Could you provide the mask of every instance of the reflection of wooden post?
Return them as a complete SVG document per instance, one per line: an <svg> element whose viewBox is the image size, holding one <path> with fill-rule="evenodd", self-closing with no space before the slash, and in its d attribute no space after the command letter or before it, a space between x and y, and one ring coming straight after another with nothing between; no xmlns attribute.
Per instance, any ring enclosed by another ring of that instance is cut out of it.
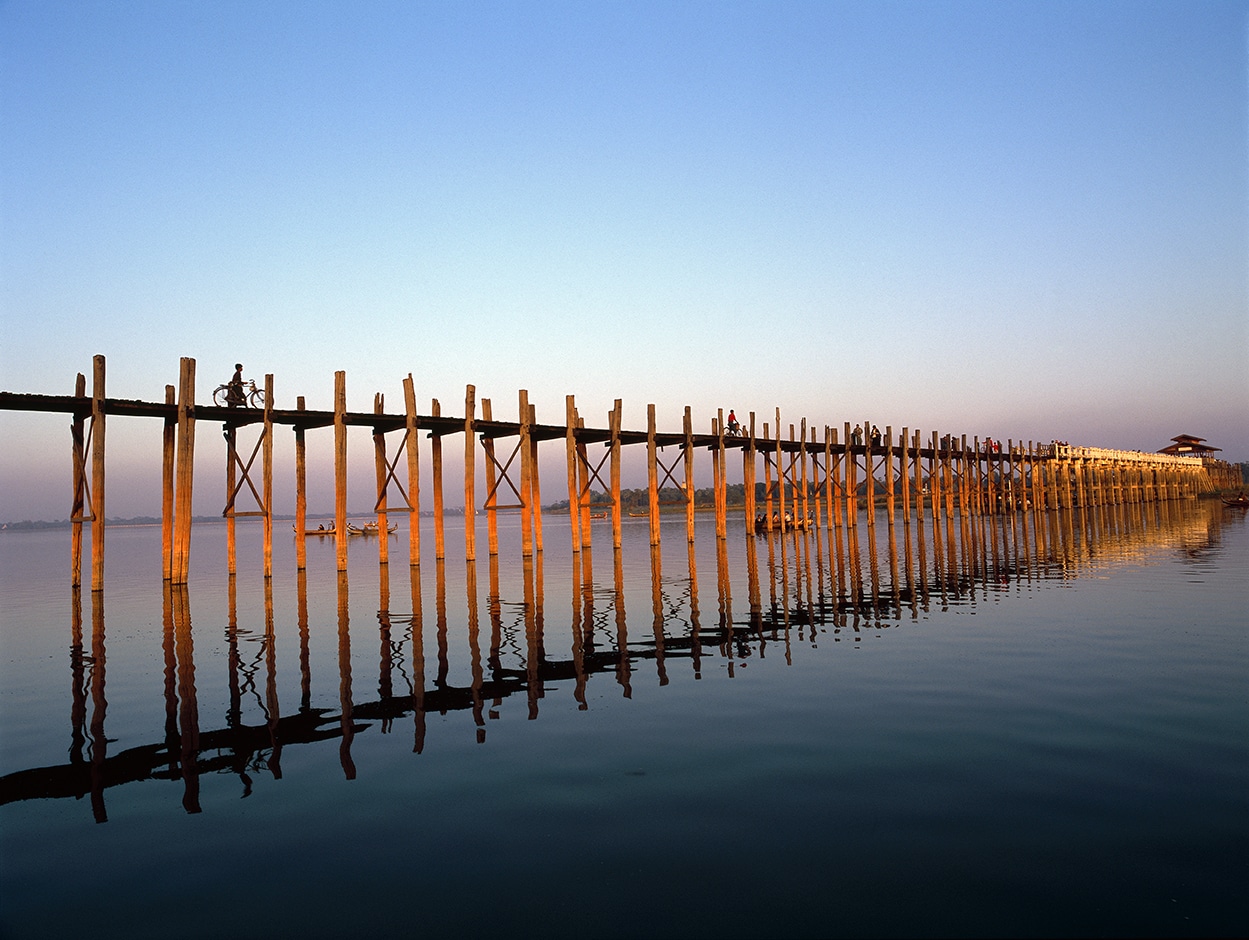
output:
<svg viewBox="0 0 1249 940"><path fill-rule="evenodd" d="M162 447L162 576L166 581L171 577L173 561L174 490L175 480L176 429L177 423L176 410L164 419ZM172 385L166 385L165 404L176 409L176 388Z"/></svg>
<svg viewBox="0 0 1249 940"><path fill-rule="evenodd" d="M569 506L569 515L572 551L574 555L579 555L581 548L580 517L579 507L580 495L577 484L576 412L574 395L566 395L566 401L565 434L566 450L567 482Z"/></svg>
<svg viewBox="0 0 1249 940"><path fill-rule="evenodd" d="M655 404L647 405L648 426L647 431L648 508L649 523L650 545L654 546L660 544L658 487Z"/></svg>
<svg viewBox="0 0 1249 940"><path fill-rule="evenodd" d="M522 389L518 392L519 406L519 438L518 447L521 464L520 469L520 492L522 523L522 556L529 559L533 553L533 535L531 511L531 479L532 469L531 462L532 454L530 446L530 412L527 391Z"/></svg>
<svg viewBox="0 0 1249 940"><path fill-rule="evenodd" d="M373 436L375 463L375 476L377 488L376 517L378 532L378 557L379 565L388 565L387 470L388 471L385 435L381 427L375 426L373 430ZM379 416L385 413L383 393L377 392L374 398L374 414Z"/></svg>
<svg viewBox="0 0 1249 940"><path fill-rule="evenodd" d="M622 407L622 401L616 398L610 417L610 443L611 469L610 473L612 506L613 547L618 550L621 546L621 449L620 438Z"/></svg>
<svg viewBox="0 0 1249 940"><path fill-rule="evenodd" d="M174 553L173 583L186 584L189 567L189 552L192 518L195 418L194 410L195 376L195 360L183 357L180 362L180 373L178 402L177 455L175 498Z"/></svg>
<svg viewBox="0 0 1249 940"><path fill-rule="evenodd" d="M486 456L485 467L485 481L487 496L484 507L487 519L488 553L492 558L498 555L497 521L497 505L495 453L495 446L493 437L485 436L482 441L483 452ZM493 421L491 399L482 399L482 421L489 422Z"/></svg>
<svg viewBox="0 0 1249 940"><path fill-rule="evenodd" d="M684 410L683 427L685 440L684 445L684 481L686 504L687 541L691 545L695 538L694 474L694 456L691 407L687 405Z"/></svg>
<svg viewBox="0 0 1249 940"><path fill-rule="evenodd" d="M71 583L73 587L81 586L82 524L86 502L85 465L86 450L85 439L84 416L82 410L75 410L71 430L73 470L73 496L71 512ZM81 399L86 397L86 381L83 373L77 373L75 397Z"/></svg>
<svg viewBox="0 0 1249 940"><path fill-rule="evenodd" d="M442 472L442 443L440 430L435 430L432 435L431 450L433 498L435 523L435 556L436 561L445 559L445 530L444 526ZM433 398L431 405L431 415L436 418L441 416L440 402Z"/></svg>
<svg viewBox="0 0 1249 940"><path fill-rule="evenodd" d="M336 552L337 570L344 573L347 569L348 542L347 521L347 448L345 371L335 371L334 411L335 463L335 504Z"/></svg>
<svg viewBox="0 0 1249 940"><path fill-rule="evenodd" d="M475 536L476 532L475 523L476 504L475 499L475 414L476 410L475 387L467 384L465 397L464 454L464 485L465 491L464 520L466 561L476 560Z"/></svg>
<svg viewBox="0 0 1249 940"><path fill-rule="evenodd" d="M97 354L93 360L92 427L92 591L102 591L104 586L105 472L105 357Z"/></svg>
<svg viewBox="0 0 1249 940"><path fill-rule="evenodd" d="M274 374L265 374L265 402L264 406L262 460L264 506L263 525L264 577L269 578L272 574L272 534L273 512L272 476L273 460L273 424L272 419Z"/></svg>
<svg viewBox="0 0 1249 940"><path fill-rule="evenodd" d="M409 562L411 567L419 567L420 563L419 439L417 421L417 411L413 378L410 372L403 381L405 404L405 424L407 463L408 492L411 511L409 517Z"/></svg>
<svg viewBox="0 0 1249 940"><path fill-rule="evenodd" d="M537 553L542 554L543 548L541 507L540 474L538 455L538 440L531 432L529 436L530 458L530 484L531 492L530 503L534 529L534 546ZM529 422L531 429L536 423L535 405L529 404Z"/></svg>
<svg viewBox="0 0 1249 940"><path fill-rule="evenodd" d="M306 491L306 452L305 429L301 424L295 425L296 512L295 526L296 532L296 553L297 571L306 570L306 510L307 506ZM305 408L305 396L297 396L296 407L301 413Z"/></svg>

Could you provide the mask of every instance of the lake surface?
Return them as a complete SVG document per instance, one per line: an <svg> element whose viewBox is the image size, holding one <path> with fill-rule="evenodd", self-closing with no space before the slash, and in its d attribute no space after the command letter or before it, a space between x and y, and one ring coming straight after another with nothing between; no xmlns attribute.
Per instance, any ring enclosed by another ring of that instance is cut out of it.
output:
<svg viewBox="0 0 1249 940"><path fill-rule="evenodd" d="M190 584L175 591L161 585L159 527L109 528L105 592L70 591L68 531L0 535L0 934L4 937L322 937L456 933L594 937L1246 935L1249 925L1249 535L1244 512L1192 501L1154 506L876 526L749 540L737 520L718 544L712 518L700 517L691 551L682 517L664 518L662 552L651 553L646 519L625 519L622 551L612 552L609 524L595 522L593 555L573 557L566 518L545 517L543 554L524 564L517 517L501 519L499 558L485 557L485 518L478 520L478 563L464 563L462 521L448 531L446 562L438 565L423 521L423 567L408 569L406 532L391 537L389 567L377 565L377 539L352 539L347 576L337 575L333 542L309 539L307 574L297 575L289 525L275 523L274 578L261 578L260 527L239 525L238 576L226 576L224 525L195 525Z"/></svg>

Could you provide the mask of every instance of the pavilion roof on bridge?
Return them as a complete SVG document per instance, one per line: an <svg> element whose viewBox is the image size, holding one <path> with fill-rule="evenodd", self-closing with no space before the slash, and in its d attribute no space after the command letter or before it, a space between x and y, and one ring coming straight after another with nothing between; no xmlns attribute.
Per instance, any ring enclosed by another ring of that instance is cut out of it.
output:
<svg viewBox="0 0 1249 940"><path fill-rule="evenodd" d="M1171 439L1173 443L1159 450L1159 453L1175 455L1201 455L1221 451L1221 448L1210 446L1204 443L1205 439L1189 435L1182 434Z"/></svg>

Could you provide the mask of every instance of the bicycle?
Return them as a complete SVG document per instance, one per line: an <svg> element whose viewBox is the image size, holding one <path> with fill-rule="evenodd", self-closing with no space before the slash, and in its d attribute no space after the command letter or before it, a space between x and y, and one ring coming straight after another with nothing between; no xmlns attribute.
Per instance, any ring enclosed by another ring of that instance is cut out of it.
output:
<svg viewBox="0 0 1249 940"><path fill-rule="evenodd" d="M263 409L265 405L265 391L257 387L254 379L246 382L243 387L242 400L235 402L235 407L249 407L259 409ZM229 383L225 383L214 389L212 396L213 403L220 407L228 407L231 402L232 389Z"/></svg>

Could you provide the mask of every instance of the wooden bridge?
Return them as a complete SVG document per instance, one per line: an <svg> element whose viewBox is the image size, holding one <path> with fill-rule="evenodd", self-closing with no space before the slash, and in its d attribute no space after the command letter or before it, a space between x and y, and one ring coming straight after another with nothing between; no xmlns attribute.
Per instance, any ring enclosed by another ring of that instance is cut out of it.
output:
<svg viewBox="0 0 1249 940"><path fill-rule="evenodd" d="M523 555L542 551L542 523L537 446L544 441L564 440L573 553L591 546L590 493L595 481L610 495L613 548L621 547L621 448L630 445L647 445L650 544L659 545L661 493L679 493L674 505L684 508L688 541L694 538L694 455L701 448L711 453L717 539L726 539L728 452L741 451L747 532L761 526L856 526L861 497L867 501L867 526L875 526L879 511L892 526L900 509L904 524L915 514L995 514L1029 508L1063 508L1177 499L1239 485L1239 474L1228 464L1203 458L1069 446L1063 443L995 442L903 428L895 441L891 425L879 434L824 425L822 435L804 418L784 436L778 407L774 425L757 428L754 411L737 434L726 426L722 410L710 422L710 432L694 433L690 407L686 406L680 432L657 431L655 405L649 405L646 431L623 430L619 398L602 428L588 427L569 394L562 424L540 424L525 390L518 391L517 421L496 420L490 400L483 399L478 417L475 387L467 385L463 416L444 416L436 399L427 415L418 413L412 374L404 378L404 411L387 414L382 394L375 394L371 413L346 410L346 372L335 372L333 411L306 410L302 395L293 409L274 408L274 375L265 375L263 408L225 407L195 403L196 360L182 358L178 386L167 385L163 403L107 398L104 356L95 356L90 394L80 372L72 396L0 392L0 409L72 414L73 502L70 510L72 583L81 582L82 523L91 523L92 591L104 588L105 434L107 417L153 417L164 421L162 479L163 572L173 584L187 583L197 421L221 421L226 445L228 568L235 572L235 519L249 515L263 519L264 575L271 576L274 430L287 425L295 434L297 567L306 563L306 430L334 427L335 531L338 570L347 566L347 429L369 427L374 441L377 527L386 532L390 513L420 514L419 438L430 439L436 559L444 558L443 437L463 434L466 560L477 558L475 508L485 510L489 554L497 555L497 512L520 511ZM408 564L421 565L420 526L410 524ZM239 447L239 432L253 426L259 431L246 459ZM484 456L485 498L476 493L477 442ZM379 562L388 563L388 539L379 538ZM659 453L668 445L680 450L670 464ZM757 496L759 462L764 470L762 506ZM588 447L604 444L602 457L592 460ZM392 453L386 437L400 437Z"/></svg>

